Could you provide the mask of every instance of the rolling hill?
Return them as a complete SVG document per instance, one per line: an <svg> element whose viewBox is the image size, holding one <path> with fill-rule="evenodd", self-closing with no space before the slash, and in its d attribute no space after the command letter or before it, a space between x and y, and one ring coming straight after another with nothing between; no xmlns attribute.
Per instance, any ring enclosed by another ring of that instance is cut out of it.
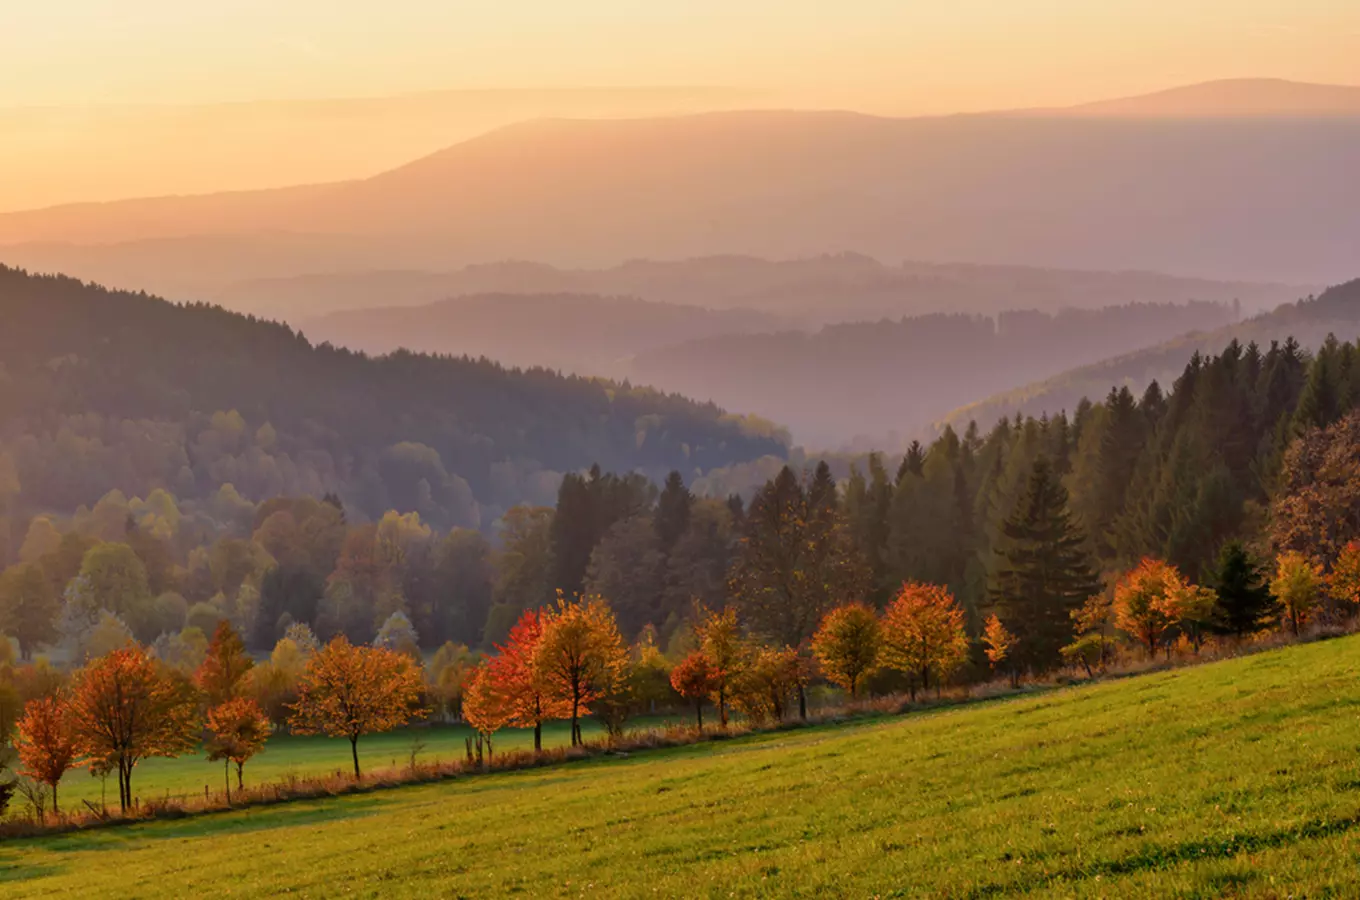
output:
<svg viewBox="0 0 1360 900"><path fill-rule="evenodd" d="M1154 379L1168 388L1194 353L1217 353L1232 339L1244 344L1254 341L1262 346L1292 338L1306 349L1316 348L1332 333L1344 341L1360 335L1360 279L1327 289L1319 295L1225 327L1182 335L1167 341L1065 372L1047 379L1002 392L952 411L939 423L961 428L971 421L987 423L1019 413L1030 416L1073 409L1083 397L1093 399L1104 396L1112 387L1126 386L1139 393Z"/></svg>
<svg viewBox="0 0 1360 900"><path fill-rule="evenodd" d="M178 306L145 294L118 293L62 277L40 277L0 267L0 462L13 462L18 497L6 496L19 512L70 511L116 488L133 497L164 487L180 498L245 497L255 501L282 494L336 494L359 516L376 516L389 508L415 512L439 526L488 526L509 504L552 501L562 474L599 464L610 471L640 471L660 479L672 468L691 473L784 451L780 440L710 405L605 381L559 375L542 369L518 370L481 360L402 353L373 358L325 345L315 347L289 328L202 305Z"/></svg>
<svg viewBox="0 0 1360 900"><path fill-rule="evenodd" d="M0 215L0 259L183 296L205 296L231 282L260 277L402 268L443 270L472 263L521 258L568 266L612 265L629 258L678 258L728 253L784 258L851 250L887 259L909 258L1110 270L1145 269L1219 278L1324 283L1350 276L1360 215L1360 181L1349 176L1360 149L1360 116L1011 114L895 119L836 112L763 111L610 121L538 120L497 130L364 180L300 188L69 206Z"/></svg>
<svg viewBox="0 0 1360 900"><path fill-rule="evenodd" d="M1103 897L1354 896L1360 889L1353 848L1360 818L1355 776L1355 708L1360 705L1360 638L1349 637L1184 669L902 717L789 731L526 771L4 844L0 849L0 872L9 898L95 893L107 897L220 892L225 883L236 896L331 896L338 892L388 896L796 896L1098 896Z"/></svg>

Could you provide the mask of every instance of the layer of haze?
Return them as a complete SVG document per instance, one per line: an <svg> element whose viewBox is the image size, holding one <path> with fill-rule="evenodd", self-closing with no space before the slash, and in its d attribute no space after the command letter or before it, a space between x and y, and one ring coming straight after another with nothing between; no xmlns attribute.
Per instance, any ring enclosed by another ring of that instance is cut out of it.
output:
<svg viewBox="0 0 1360 900"><path fill-rule="evenodd" d="M1064 105L1220 78L1268 76L1323 83L1360 83L1360 5L1350 0L1107 0L954 0L948 3L859 0L830 7L822 0L696 0L681 4L615 0L466 2L398 0L381 5L305 0L186 4L169 0L52 0L0 7L0 173L0 210L132 196L274 186L365 176L507 122L538 116L619 117L753 107L843 108L892 116Z"/></svg>

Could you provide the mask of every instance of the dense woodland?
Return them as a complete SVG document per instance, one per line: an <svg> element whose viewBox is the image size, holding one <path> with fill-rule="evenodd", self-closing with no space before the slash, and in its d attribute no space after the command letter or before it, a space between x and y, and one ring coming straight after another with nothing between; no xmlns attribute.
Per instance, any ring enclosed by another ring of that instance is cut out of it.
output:
<svg viewBox="0 0 1360 900"><path fill-rule="evenodd" d="M220 495L256 502L280 495L338 495L352 519L378 520L387 509L414 511L436 526L490 527L505 509L524 501L550 502L564 472L583 470L596 462L610 470L645 472L658 480L672 469L694 476L710 468L785 450L777 432L758 422L727 417L716 407L623 384L560 375L543 369L520 371L482 360L398 353L375 359L324 345L312 346L289 328L200 305L176 306L146 295L111 292L62 277L39 277L0 267L0 472L0 495L13 513L70 512L93 504L112 489L145 498L158 488L171 492L186 509L207 510ZM0 555L12 549L13 535L0 538Z"/></svg>

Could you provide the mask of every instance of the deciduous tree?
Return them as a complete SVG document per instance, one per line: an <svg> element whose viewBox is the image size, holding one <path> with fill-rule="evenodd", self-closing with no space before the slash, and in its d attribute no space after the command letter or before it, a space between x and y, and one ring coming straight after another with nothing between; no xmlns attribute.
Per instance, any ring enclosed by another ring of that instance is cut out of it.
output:
<svg viewBox="0 0 1360 900"><path fill-rule="evenodd" d="M1016 641L1014 635L1009 632L998 616L994 614L989 617L984 626L982 638L985 654L994 671L1000 674L1003 670L1003 665L1012 672L1012 683L1018 682L1018 672L1014 666L1008 665L1009 658Z"/></svg>
<svg viewBox="0 0 1360 900"><path fill-rule="evenodd" d="M729 608L721 611L700 610L698 623L695 630L700 649L707 658L711 682L711 698L718 707L720 725L725 729L728 723L728 701L737 680L745 669L749 659L749 650L739 628L735 609Z"/></svg>
<svg viewBox="0 0 1360 900"><path fill-rule="evenodd" d="M1287 551L1278 556L1276 574L1271 583L1271 591L1279 601L1292 632L1297 636L1301 630L1312 618L1318 604L1324 579L1322 567L1300 552Z"/></svg>
<svg viewBox="0 0 1360 900"><path fill-rule="evenodd" d="M1115 588L1115 603L1116 625L1146 647L1150 656L1155 655L1159 646L1167 642L1178 619L1177 599L1185 584L1176 568L1158 559L1144 558L1140 564L1120 579Z"/></svg>
<svg viewBox="0 0 1360 900"><path fill-rule="evenodd" d="M236 764L238 789L243 790L243 769L246 762L262 751L270 732L270 721L254 700L235 697L209 709L206 724L209 735L205 745L209 761L223 761L225 769L232 763ZM226 798L231 803L229 773L226 780Z"/></svg>
<svg viewBox="0 0 1360 900"><path fill-rule="evenodd" d="M174 757L192 750L198 738L195 693L190 685L170 675L139 646L129 646L92 661L75 675L69 710L71 727L78 737L78 751L92 770L115 771L119 774L120 808L126 813L134 803L131 785L133 770L143 758Z"/></svg>
<svg viewBox="0 0 1360 900"><path fill-rule="evenodd" d="M422 678L410 658L390 650L353 645L341 634L311 657L299 688L299 694L290 723L295 732L301 734L323 733L332 736L345 737L350 741L355 779L361 778L357 746L360 737L366 734L385 732L405 724L413 717L424 712L420 705Z"/></svg>
<svg viewBox="0 0 1360 900"><path fill-rule="evenodd" d="M18 724L16 746L23 774L51 788L53 812L59 814L58 786L63 776L78 763L78 741L64 697L50 696L29 701Z"/></svg>
<svg viewBox="0 0 1360 900"><path fill-rule="evenodd" d="M516 727L534 729L534 748L537 753L542 749L542 723L548 720L569 717L570 706L553 692L543 669L534 663L544 632L544 614L537 609L525 612L511 629L505 644L498 647L499 653L487 664L485 676L487 683L503 697L510 723Z"/></svg>
<svg viewBox="0 0 1360 900"><path fill-rule="evenodd" d="M671 685L680 696L695 703L696 725L701 732L703 727L702 712L703 703L714 690L713 680L707 656L701 650L695 649L672 669L670 679Z"/></svg>
<svg viewBox="0 0 1360 900"><path fill-rule="evenodd" d="M217 624L205 658L195 674L195 680L209 707L216 707L237 696L241 682L254 666L254 661L249 655L240 636L228 621L224 620Z"/></svg>
<svg viewBox="0 0 1360 900"><path fill-rule="evenodd" d="M942 586L907 582L885 612L883 623L883 660L886 665L911 677L911 695L914 700L918 687L924 691L933 681L937 686L966 659L968 648L963 612L950 592Z"/></svg>
<svg viewBox="0 0 1360 900"><path fill-rule="evenodd" d="M862 680L873 672L878 663L881 643L881 626L877 615L864 603L852 603L834 609L825 616L812 640L812 650L823 672L829 680L847 690L852 700L856 697Z"/></svg>
<svg viewBox="0 0 1360 900"><path fill-rule="evenodd" d="M463 703L464 718L477 732L486 745L488 759L492 753L492 740L495 733L511 721L511 710L505 695L501 691L488 665L481 665L471 672Z"/></svg>
<svg viewBox="0 0 1360 900"><path fill-rule="evenodd" d="M559 594L557 604L545 611L542 632L534 657L534 666L554 703L565 703L571 723L571 746L581 745L580 716L589 713L589 704L625 676L628 662L627 651L607 602L602 598L593 596L571 600Z"/></svg>

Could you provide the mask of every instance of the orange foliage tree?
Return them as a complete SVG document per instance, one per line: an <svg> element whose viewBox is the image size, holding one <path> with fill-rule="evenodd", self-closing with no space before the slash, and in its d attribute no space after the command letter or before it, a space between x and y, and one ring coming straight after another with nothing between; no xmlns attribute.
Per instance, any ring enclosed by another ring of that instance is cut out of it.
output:
<svg viewBox="0 0 1360 900"><path fill-rule="evenodd" d="M1145 557L1139 565L1122 577L1116 585L1114 605L1116 625L1147 647L1149 655L1155 655L1160 644L1169 643L1170 634L1180 615L1179 603L1185 589L1185 583L1175 567L1163 561Z"/></svg>
<svg viewBox="0 0 1360 900"><path fill-rule="evenodd" d="M993 614L989 617L984 626L982 638L985 654L994 671L1001 673L1003 664L1008 660L1012 648L1016 642L1015 636L1007 630L997 615ZM1011 679L1013 686L1019 683L1019 670L1011 665Z"/></svg>
<svg viewBox="0 0 1360 900"><path fill-rule="evenodd" d="M218 623L204 659L195 675L195 680L210 707L222 705L237 695L240 682L254 666L254 662L247 652L243 641L228 621L223 620Z"/></svg>
<svg viewBox="0 0 1360 900"><path fill-rule="evenodd" d="M224 761L227 803L231 803L229 769L232 763L236 764L238 789L243 789L243 768L245 763L262 750L270 732L270 721L254 700L236 697L209 709L206 725L209 736L205 744L209 761Z"/></svg>
<svg viewBox="0 0 1360 900"><path fill-rule="evenodd" d="M672 669L670 676L670 682L675 691L682 697L695 702L697 727L701 732L703 727L702 714L703 702L714 689L713 679L707 656L700 650L694 650Z"/></svg>
<svg viewBox="0 0 1360 900"><path fill-rule="evenodd" d="M1353 612L1360 604L1360 541L1350 541L1339 553L1328 579L1328 590L1334 600L1346 604L1347 612Z"/></svg>
<svg viewBox="0 0 1360 900"><path fill-rule="evenodd" d="M512 714L510 704L496 683L495 677L488 665L480 665L471 673L463 701L463 714L465 719L477 732L486 745L488 760L492 752L492 740L494 733L510 722ZM478 753L480 758L481 751L479 746Z"/></svg>
<svg viewBox="0 0 1360 900"><path fill-rule="evenodd" d="M910 676L910 691L914 701L918 687L926 690L934 680L936 687L965 660L968 650L963 611L947 589L938 585L907 582L885 612L883 623L883 660L890 667Z"/></svg>
<svg viewBox="0 0 1360 900"><path fill-rule="evenodd" d="M174 757L192 750L198 741L196 697L191 685L172 676L140 647L135 645L116 650L87 664L75 677L69 705L70 724L77 737L77 749L93 772L118 772L121 811L127 812L133 805L131 782L134 768L143 758Z"/></svg>
<svg viewBox="0 0 1360 900"><path fill-rule="evenodd" d="M385 732L405 724L414 716L424 712L420 705L423 679L408 656L386 649L352 645L342 634L311 656L301 682L290 725L297 734L323 733L335 737L346 737L350 740L355 780L361 777L357 748L358 739L365 734Z"/></svg>
<svg viewBox="0 0 1360 900"><path fill-rule="evenodd" d="M752 722L782 721L786 714L790 696L808 680L808 663L794 648L786 647L781 649L766 646L756 649L750 656L741 677L737 680L734 701Z"/></svg>
<svg viewBox="0 0 1360 900"><path fill-rule="evenodd" d="M863 603L852 603L833 609L822 620L812 640L812 651L828 679L847 690L851 698L855 698L860 682L874 670L878 663L881 644L881 625L873 610Z"/></svg>
<svg viewBox="0 0 1360 900"><path fill-rule="evenodd" d="M581 745L580 715L589 713L589 704L604 693L615 690L628 671L628 652L620 634L613 614L605 600L597 596L568 600L559 593L557 604L543 613L542 632L533 656L533 665L552 702L565 705L571 722L571 745Z"/></svg>
<svg viewBox="0 0 1360 900"><path fill-rule="evenodd" d="M720 725L725 728L728 723L728 700L737 681L743 673L748 663L750 654L739 628L735 609L730 607L720 612L700 610L696 634L702 651L707 659L710 676L710 696L718 706Z"/></svg>
<svg viewBox="0 0 1360 900"><path fill-rule="evenodd" d="M23 774L50 787L52 792L53 811L59 814L58 797L58 786L65 773L75 766L78 756L78 745L68 708L62 699L55 695L29 701L17 726L16 746Z"/></svg>
<svg viewBox="0 0 1360 900"><path fill-rule="evenodd" d="M534 750L541 751L541 730L543 721L570 716L570 705L552 693L550 683L542 669L535 665L535 657L543 636L545 615L537 609L524 612L509 633L505 645L498 647L499 653L488 664L487 678L504 700L511 726L534 729Z"/></svg>

